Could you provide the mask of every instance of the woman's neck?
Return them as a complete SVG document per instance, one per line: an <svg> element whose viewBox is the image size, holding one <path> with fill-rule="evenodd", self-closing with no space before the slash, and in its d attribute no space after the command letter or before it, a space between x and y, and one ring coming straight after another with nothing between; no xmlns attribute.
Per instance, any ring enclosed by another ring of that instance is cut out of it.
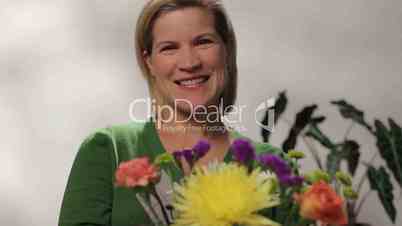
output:
<svg viewBox="0 0 402 226"><path fill-rule="evenodd" d="M226 128L222 120L221 115L214 112L194 112L188 112L184 110L180 109L174 109L177 111L160 111L155 114L157 128L163 133L172 133L175 135L179 135L203 138L211 136L217 136L227 133Z"/></svg>
<svg viewBox="0 0 402 226"><path fill-rule="evenodd" d="M205 139L210 141L226 139L228 132L224 124L220 120L216 120L212 122L206 123L200 123L200 121L192 120L187 117L179 115L171 120L161 120L166 118L158 116L155 117L155 125L160 137L162 138L167 138L171 141L173 140L178 141L182 144L194 144L201 139Z"/></svg>

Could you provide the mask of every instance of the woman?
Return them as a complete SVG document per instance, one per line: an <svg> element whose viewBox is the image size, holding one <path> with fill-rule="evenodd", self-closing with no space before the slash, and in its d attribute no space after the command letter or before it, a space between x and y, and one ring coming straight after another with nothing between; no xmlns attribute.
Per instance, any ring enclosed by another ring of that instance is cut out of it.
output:
<svg viewBox="0 0 402 226"><path fill-rule="evenodd" d="M206 139L211 145L211 150L195 164L203 165L214 159L223 161L229 149L231 139L241 136L238 132L227 130L221 120L222 115L216 114L217 107L226 109L235 102L237 80L236 47L234 32L224 10L218 1L196 0L151 0L144 8L137 22L136 39L136 52L139 65L148 83L151 95L156 101L155 109L171 107L174 115L173 120L168 120L172 112L155 110L155 116L145 123L131 123L99 130L87 138L82 144L72 167L64 197L59 220L59 226L98 225L127 226L132 225L150 224L150 221L131 191L113 186L114 172L119 162L146 155L152 159L157 155L164 152L172 153L181 149L191 147L201 139ZM276 151L270 145L261 143L254 143L257 151ZM178 180L181 172L171 168L165 168ZM189 173L189 166L183 161L183 173Z"/></svg>

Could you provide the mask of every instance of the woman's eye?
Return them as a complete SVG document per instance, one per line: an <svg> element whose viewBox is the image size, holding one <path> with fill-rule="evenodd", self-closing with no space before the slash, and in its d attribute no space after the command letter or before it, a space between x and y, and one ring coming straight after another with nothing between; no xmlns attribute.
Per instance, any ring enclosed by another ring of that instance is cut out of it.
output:
<svg viewBox="0 0 402 226"><path fill-rule="evenodd" d="M206 45L211 44L214 42L212 40L208 39L201 39L197 41L197 44L200 45Z"/></svg>
<svg viewBox="0 0 402 226"><path fill-rule="evenodd" d="M172 50L176 49L175 48L174 46L164 46L166 47L162 47L160 50L160 52L166 52Z"/></svg>

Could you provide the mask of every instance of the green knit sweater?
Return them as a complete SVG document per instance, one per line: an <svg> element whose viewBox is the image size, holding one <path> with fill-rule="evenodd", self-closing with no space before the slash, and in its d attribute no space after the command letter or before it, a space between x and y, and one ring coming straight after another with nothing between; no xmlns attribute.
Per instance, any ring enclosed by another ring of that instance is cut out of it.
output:
<svg viewBox="0 0 402 226"><path fill-rule="evenodd" d="M136 123L132 122L127 124L114 126L97 130L85 139L81 145L75 159L70 173L61 208L59 219L59 226L122 226L149 225L152 223L138 201L133 191L127 189L114 186L114 173L117 166L120 162L129 160L138 156L142 156L147 155L152 161L157 155L166 152L159 138L153 121L150 120L144 123ZM266 143L256 142L252 141L255 147L257 153L267 152L278 153L281 151ZM173 176L174 180L179 180L181 173L176 167L168 166L162 169L168 172ZM241 137L246 138L241 134L235 131L231 131L230 135L232 139ZM229 161L229 155L226 155L225 161Z"/></svg>

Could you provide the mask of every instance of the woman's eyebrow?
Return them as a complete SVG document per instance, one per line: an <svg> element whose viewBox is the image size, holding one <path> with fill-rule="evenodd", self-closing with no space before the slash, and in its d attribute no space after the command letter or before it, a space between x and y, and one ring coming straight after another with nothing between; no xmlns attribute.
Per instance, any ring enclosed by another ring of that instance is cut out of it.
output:
<svg viewBox="0 0 402 226"><path fill-rule="evenodd" d="M157 48L161 46L161 45L170 44L174 44L174 42L172 41L159 41L161 42L157 42L155 45L155 48Z"/></svg>
<svg viewBox="0 0 402 226"><path fill-rule="evenodd" d="M205 37L211 37L217 39L218 37L219 36L215 33L211 32L204 32L206 33L202 33L196 36L194 39L197 39ZM171 44L175 44L175 42L173 41L164 40L162 41L156 42L155 47L156 48L160 47L162 45Z"/></svg>
<svg viewBox="0 0 402 226"><path fill-rule="evenodd" d="M196 36L196 38L208 37L217 38L217 34L215 33L209 32L205 32L207 33L203 33Z"/></svg>

